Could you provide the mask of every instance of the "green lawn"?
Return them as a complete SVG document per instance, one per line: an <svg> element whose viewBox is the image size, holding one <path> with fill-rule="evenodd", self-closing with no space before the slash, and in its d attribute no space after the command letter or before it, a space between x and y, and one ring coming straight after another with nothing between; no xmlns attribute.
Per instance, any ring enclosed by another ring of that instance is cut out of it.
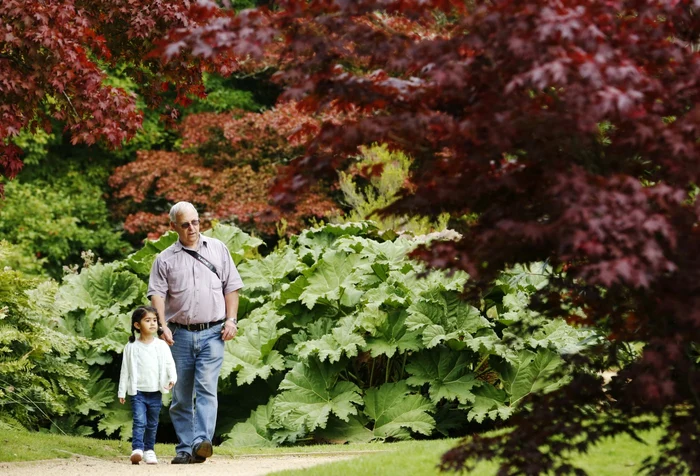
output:
<svg viewBox="0 0 700 476"><path fill-rule="evenodd" d="M68 458L76 454L108 459L121 457L130 452L130 444L114 440L101 440L89 438L68 436L53 434L4 429L0 434L0 462L26 461L59 458Z"/></svg>
<svg viewBox="0 0 700 476"><path fill-rule="evenodd" d="M443 440L439 441L405 442L383 445L392 452L361 456L354 459L301 470L279 472L279 476L359 476L382 475L421 476L445 474L438 471L436 467L442 454L456 443L456 440ZM587 455L575 458L573 462L593 476L609 476L632 475L643 459L655 453L654 443L658 438L658 434L649 434L644 438L648 445L640 444L628 437L620 437L596 446ZM497 464L489 463L480 465L470 476L492 476L496 474Z"/></svg>
<svg viewBox="0 0 700 476"><path fill-rule="evenodd" d="M277 474L288 476L363 476L376 475L426 476L441 474L435 469L443 452L456 444L457 440L439 440L435 441L412 441L381 444L326 445L262 449L219 447L215 454L233 456L257 454L263 455L304 454L321 453L325 455L353 453L358 455L353 459L296 471L285 471ZM107 459L122 458L130 452L130 444L114 440L103 440L19 431L2 431L0 450L0 461L7 462L71 457L73 455L83 455ZM587 455L575 458L575 463L592 475L599 476L631 475L642 460L647 456L654 454L658 433L646 434L647 445L640 444L627 437L621 437L597 446ZM496 464L483 464L471 475L495 475ZM156 453L166 456L173 453L174 445L157 444Z"/></svg>

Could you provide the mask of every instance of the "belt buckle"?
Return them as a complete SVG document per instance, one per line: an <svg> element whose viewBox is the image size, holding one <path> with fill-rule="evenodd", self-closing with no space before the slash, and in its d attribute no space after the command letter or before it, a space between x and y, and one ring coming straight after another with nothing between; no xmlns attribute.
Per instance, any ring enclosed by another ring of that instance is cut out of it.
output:
<svg viewBox="0 0 700 476"><path fill-rule="evenodd" d="M197 323L193 324L186 324L181 326L183 327L190 331L199 331L207 329L211 326L211 323Z"/></svg>

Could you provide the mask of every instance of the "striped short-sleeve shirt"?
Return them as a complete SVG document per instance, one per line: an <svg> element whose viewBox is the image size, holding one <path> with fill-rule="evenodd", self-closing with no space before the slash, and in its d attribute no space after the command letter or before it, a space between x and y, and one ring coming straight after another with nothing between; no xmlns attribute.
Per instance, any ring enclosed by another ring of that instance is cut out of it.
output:
<svg viewBox="0 0 700 476"><path fill-rule="evenodd" d="M218 321L226 317L224 295L242 288L243 283L226 245L220 241L200 234L197 252L216 267L219 278L205 265L183 250L183 246L179 240L160 253L152 265L147 294L149 298L154 295L162 297L165 301L165 318L167 322L174 322L182 324L194 324Z"/></svg>

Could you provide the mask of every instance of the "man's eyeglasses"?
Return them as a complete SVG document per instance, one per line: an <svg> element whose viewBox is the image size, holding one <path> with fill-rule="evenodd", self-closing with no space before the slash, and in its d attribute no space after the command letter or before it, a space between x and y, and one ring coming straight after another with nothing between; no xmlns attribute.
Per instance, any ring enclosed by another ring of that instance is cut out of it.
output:
<svg viewBox="0 0 700 476"><path fill-rule="evenodd" d="M191 225L192 226L199 226L200 222L200 220L198 219L196 219L189 222L185 222L180 224L180 226L184 229L189 229Z"/></svg>

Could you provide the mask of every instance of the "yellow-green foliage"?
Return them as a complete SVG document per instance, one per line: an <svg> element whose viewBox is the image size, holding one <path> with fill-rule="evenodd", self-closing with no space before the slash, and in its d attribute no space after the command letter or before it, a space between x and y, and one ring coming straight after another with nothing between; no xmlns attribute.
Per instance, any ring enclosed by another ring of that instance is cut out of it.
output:
<svg viewBox="0 0 700 476"><path fill-rule="evenodd" d="M417 235L424 234L445 229L449 216L445 214L441 215L436 222L427 217L413 216L382 216L379 212L393 203L398 199L401 192L406 186L410 177L411 158L399 151L390 151L386 145L374 145L368 148L363 148L357 162L349 173L339 172L339 187L343 194L343 200L350 209L345 215L335 220L342 223L369 220L374 221L381 230L393 230L399 232L407 232ZM366 185L358 184L355 172L380 166L382 171L379 175L371 175Z"/></svg>
<svg viewBox="0 0 700 476"><path fill-rule="evenodd" d="M9 268L22 271L28 274L37 275L42 274L42 265L45 259L37 259L32 252L21 245L11 244L5 240L0 240L0 262L3 268L9 267Z"/></svg>

